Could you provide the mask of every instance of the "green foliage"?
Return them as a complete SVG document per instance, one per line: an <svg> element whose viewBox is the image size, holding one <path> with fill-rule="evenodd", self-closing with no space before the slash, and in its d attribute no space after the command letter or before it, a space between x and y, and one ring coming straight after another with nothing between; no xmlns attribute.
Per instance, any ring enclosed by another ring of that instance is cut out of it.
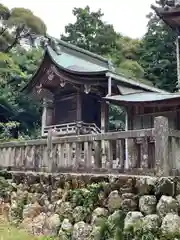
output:
<svg viewBox="0 0 180 240"><path fill-rule="evenodd" d="M4 125L3 129L1 125L1 129L8 130L6 123L18 122L18 126L13 128L19 131L15 134L10 135L8 134L13 132L5 131L3 134L1 130L1 139L7 139L8 135L10 138L17 137L17 133L20 136L31 135L32 131L34 136L34 130L37 129L40 121L40 107L38 103L32 101L32 99L23 92L21 92L22 87L26 84L29 79L36 70L38 66L40 60L42 56L42 50L33 48L30 50L26 50L20 46L17 46L16 49L7 54L3 53L0 53L0 96L0 120Z"/></svg>
<svg viewBox="0 0 180 240"><path fill-rule="evenodd" d="M150 13L148 17L149 19L148 28L147 32L143 38L141 43L138 49L138 54L139 58L138 63L144 68L145 76L150 81L156 86L160 88L164 89L168 91L174 91L176 88L177 77L176 64L176 60L175 37L175 33L166 25L154 14Z"/></svg>
<svg viewBox="0 0 180 240"><path fill-rule="evenodd" d="M95 228L92 232L92 239L99 240L118 240L122 240L124 239L123 230L124 226L124 222L125 214L123 213L124 212L120 210L114 213L116 214L111 218L105 219L107 218L102 219L102 221L98 224L97 224Z"/></svg>
<svg viewBox="0 0 180 240"><path fill-rule="evenodd" d="M23 200L19 201L21 200L17 201L17 207L12 209L14 210L11 211L11 217L14 219L16 220L12 222L13 225L18 227L21 222L23 218L23 210L25 205L25 201Z"/></svg>
<svg viewBox="0 0 180 240"><path fill-rule="evenodd" d="M0 178L0 197L3 198L7 198L10 194L12 190L12 187L5 178L1 177Z"/></svg>
<svg viewBox="0 0 180 240"><path fill-rule="evenodd" d="M175 233L171 234L171 233L166 234L162 233L161 229L159 228L155 230L149 230L146 228L144 226L142 222L136 222L133 227L129 229L125 231L124 231L122 240L155 240L153 239L162 240L169 240L180 239L180 235L179 233Z"/></svg>
<svg viewBox="0 0 180 240"><path fill-rule="evenodd" d="M112 130L120 130L120 131L125 129L125 115L126 113L124 108L116 106L117 105L110 105L109 114L109 129Z"/></svg>
<svg viewBox="0 0 180 240"><path fill-rule="evenodd" d="M113 221L109 219L104 219L104 220L100 225L98 228L99 232L97 240L125 240L155 240L153 239L162 240L169 240L180 239L180 235L179 233L169 234L163 234L159 229L155 231L153 230L148 230L143 227L143 224L138 222L133 225L135 226L133 226L127 230L124 230L124 223L125 215L123 211L119 211L116 217Z"/></svg>
<svg viewBox="0 0 180 240"><path fill-rule="evenodd" d="M84 9L82 8L74 8L73 10L73 14L76 18L76 22L73 24L68 24L65 28L65 35L61 36L62 40L64 40L76 45L84 49L86 49L92 52L103 55L111 52L111 50L115 48L117 44L116 43L117 34L114 29L112 25L106 23L102 20L103 14L100 9L96 12L91 11L88 5Z"/></svg>
<svg viewBox="0 0 180 240"><path fill-rule="evenodd" d="M143 78L144 74L144 70L136 61L132 60L126 60L122 62L119 66L120 72L125 71L123 72L127 74L125 75L133 76L131 77Z"/></svg>
<svg viewBox="0 0 180 240"><path fill-rule="evenodd" d="M33 44L35 39L36 40L38 36L44 36L46 33L46 26L42 20L38 17L33 14L30 10L22 8L14 8L10 10L5 6L1 4L0 5L0 17L1 15L0 22L0 48L1 52L8 52L13 48L20 43L21 40L26 41L28 41L29 44Z"/></svg>
<svg viewBox="0 0 180 240"><path fill-rule="evenodd" d="M0 140L2 141L6 141L11 139L13 135L13 130L15 130L19 127L19 123L17 122L8 122L4 123L0 122Z"/></svg>
<svg viewBox="0 0 180 240"><path fill-rule="evenodd" d="M115 32L115 31L112 25L108 24L102 20L103 14L100 10L94 12L90 10L89 5L84 8L74 8L73 14L76 18L75 23L68 24L65 28L65 35L60 36L62 39L82 48L86 49L92 52L102 55L111 59L120 71L124 70L125 75L138 77L142 78L144 75L144 71L142 67L137 63L137 50L141 41L136 39L135 40L128 37L125 37Z"/></svg>
<svg viewBox="0 0 180 240"><path fill-rule="evenodd" d="M97 184L92 184L87 186L87 188L81 188L73 190L70 190L69 197L69 199L74 206L83 206L85 210L86 208L86 213L87 215L90 214L95 207L98 203L98 195L103 188L104 187L104 183L99 183Z"/></svg>

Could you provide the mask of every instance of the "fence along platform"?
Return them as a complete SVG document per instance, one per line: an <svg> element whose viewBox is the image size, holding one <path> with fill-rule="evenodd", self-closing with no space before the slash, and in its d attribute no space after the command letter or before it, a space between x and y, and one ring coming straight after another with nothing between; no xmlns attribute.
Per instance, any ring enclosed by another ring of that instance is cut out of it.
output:
<svg viewBox="0 0 180 240"><path fill-rule="evenodd" d="M52 136L52 132L49 132L48 139L41 139L18 142L6 142L0 144L0 168L8 169L14 171L19 170L17 171L60 172L106 173L126 173L152 175L167 176L178 172L176 157L178 146L176 139L180 139L180 131L168 129L168 119L164 117L156 117L154 123L154 128L128 131L104 133L104 134L89 135L65 137L57 138Z"/></svg>

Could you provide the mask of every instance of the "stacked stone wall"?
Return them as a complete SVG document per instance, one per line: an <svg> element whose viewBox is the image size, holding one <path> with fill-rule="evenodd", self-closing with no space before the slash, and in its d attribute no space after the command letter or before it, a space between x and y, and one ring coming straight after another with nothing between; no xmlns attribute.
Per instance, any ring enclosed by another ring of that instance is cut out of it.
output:
<svg viewBox="0 0 180 240"><path fill-rule="evenodd" d="M57 237L61 240L66 240L70 239L74 240L109 239L142 239L143 234L150 237L149 239L173 239L176 237L180 240L180 178L164 178L133 176L87 175L72 175L62 174L50 175L46 174L18 173L11 174L1 173L0 182L0 214L4 215L11 223L24 228L29 232L35 235L43 235Z"/></svg>

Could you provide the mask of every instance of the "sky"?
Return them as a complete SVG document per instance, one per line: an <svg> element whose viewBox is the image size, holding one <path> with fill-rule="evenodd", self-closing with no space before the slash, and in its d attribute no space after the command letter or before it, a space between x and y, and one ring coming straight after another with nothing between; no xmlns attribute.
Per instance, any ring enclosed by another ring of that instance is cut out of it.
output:
<svg viewBox="0 0 180 240"><path fill-rule="evenodd" d="M146 16L150 11L150 5L156 1L154 0L104 0L106 1L100 0L45 0L47 1L39 0L0 0L0 2L10 8L17 7L22 7L30 9L36 15L42 19L45 23L47 25L48 33L54 37L60 38L60 34L64 32L64 26L71 22L72 24L75 20L72 14L72 9L75 7L84 7L89 5L92 11L96 10L101 9L104 14L103 20L113 25L116 31L127 36L134 38L138 38L142 37L146 30L147 21Z"/></svg>

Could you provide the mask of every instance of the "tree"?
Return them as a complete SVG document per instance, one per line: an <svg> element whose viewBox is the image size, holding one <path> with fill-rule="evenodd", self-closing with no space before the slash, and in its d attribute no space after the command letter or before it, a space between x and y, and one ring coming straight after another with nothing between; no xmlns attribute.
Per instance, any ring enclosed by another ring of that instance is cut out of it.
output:
<svg viewBox="0 0 180 240"><path fill-rule="evenodd" d="M142 67L138 64L137 59L137 51L140 41L136 39L134 40L128 37L123 36L115 31L112 25L108 24L102 20L103 14L100 10L96 12L92 12L88 6L84 8L74 8L73 14L76 18L75 23L68 24L65 28L65 35L61 35L62 40L68 41L70 43L80 47L104 56L105 57L112 60L118 72L122 73L128 77L143 78L144 76L144 71ZM120 108L115 106L111 106L110 111L110 129L124 129L124 110Z"/></svg>
<svg viewBox="0 0 180 240"><path fill-rule="evenodd" d="M30 135L33 133L40 121L40 105L31 99L27 95L20 91L22 87L26 84L29 79L36 70L42 55L42 50L33 48L28 51L23 48L17 45L10 53L0 53L0 97L0 137L4 136L4 129L8 129L9 134L9 127L13 127L18 126L18 130L21 134ZM3 132L1 135L1 130L3 130Z"/></svg>
<svg viewBox="0 0 180 240"><path fill-rule="evenodd" d="M177 79L176 62L175 36L175 34L173 31L153 13L148 15L149 20L147 32L143 38L138 51L139 58L138 63L144 68L145 76L150 81L157 87L170 91L175 91ZM161 6L164 5L164 1L160 1L157 3Z"/></svg>
<svg viewBox="0 0 180 240"><path fill-rule="evenodd" d="M44 36L46 33L46 26L42 20L38 17L33 14L30 10L22 8L14 8L10 10L5 6L1 4L0 5L0 51L3 52L8 52L14 47L22 41L27 41L31 44L33 44L35 40L39 36Z"/></svg>
<svg viewBox="0 0 180 240"><path fill-rule="evenodd" d="M116 44L117 34L114 29L112 25L108 24L102 20L103 14L100 9L96 12L91 11L88 5L84 9L82 8L74 8L73 10L73 14L76 18L76 20L74 24L70 23L65 28L65 35L61 35L61 39L85 49L95 53L103 55L111 53L112 49L116 48Z"/></svg>

